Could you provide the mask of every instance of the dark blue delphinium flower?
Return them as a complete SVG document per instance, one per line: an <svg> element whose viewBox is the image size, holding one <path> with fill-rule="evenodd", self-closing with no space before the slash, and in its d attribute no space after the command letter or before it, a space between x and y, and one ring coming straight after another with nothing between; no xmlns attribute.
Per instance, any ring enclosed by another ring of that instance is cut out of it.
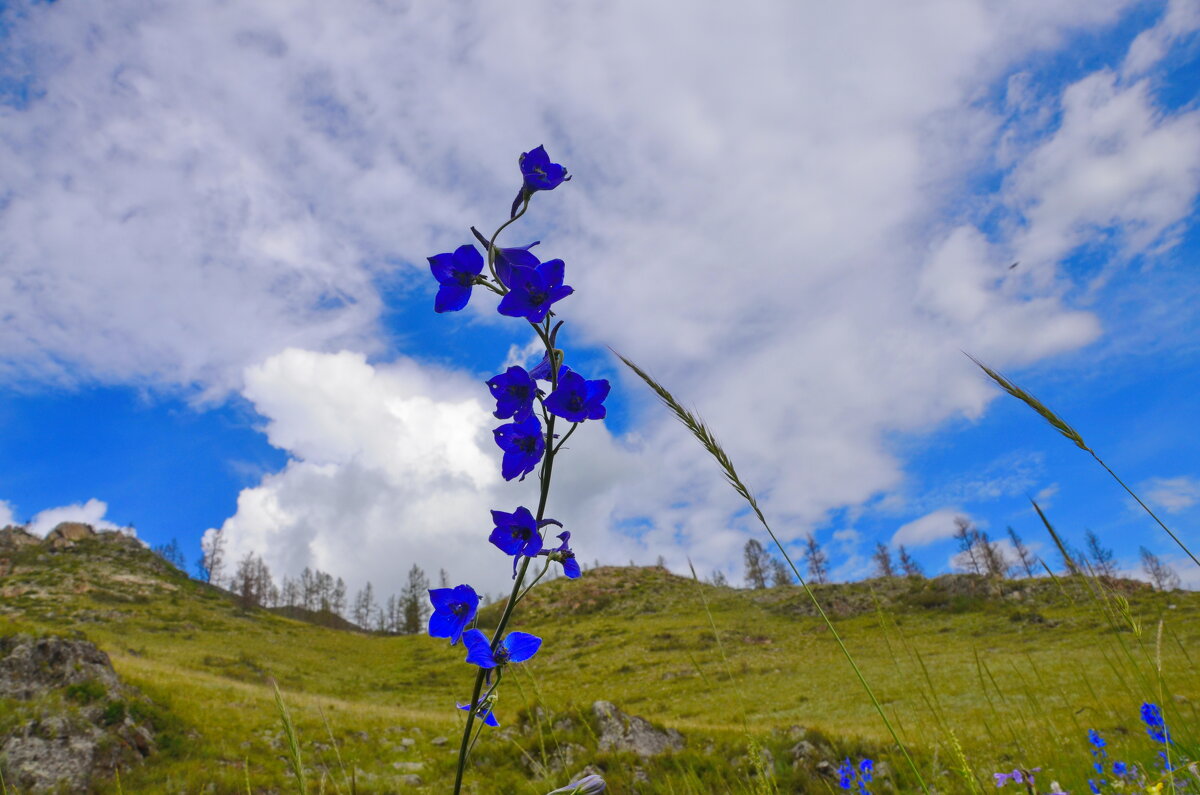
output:
<svg viewBox="0 0 1200 795"><path fill-rule="evenodd" d="M443 253L428 258L432 273L440 285L435 301L435 313L462 310L469 301L471 290L484 266L483 258L473 245L461 246L452 253Z"/></svg>
<svg viewBox="0 0 1200 795"><path fill-rule="evenodd" d="M470 227L473 233L483 246L485 253L494 248L493 261L497 276L506 287L510 286L510 279L511 271L514 266L519 267L536 268L540 263L539 258L528 250L541 242L539 240L522 247L503 248L498 246L492 247L489 240L480 233L475 227Z"/></svg>
<svg viewBox="0 0 1200 795"><path fill-rule="evenodd" d="M473 713L482 720L484 724L493 727L498 727L499 724L492 711L492 698L485 698L480 701ZM458 704L458 708L465 711L471 711L470 705Z"/></svg>
<svg viewBox="0 0 1200 795"><path fill-rule="evenodd" d="M521 155L519 159L519 165L524 181L521 189L512 206L510 217L515 215L521 202L536 192L542 190L552 190L571 178L563 166L551 162L542 144L538 147Z"/></svg>
<svg viewBox="0 0 1200 795"><path fill-rule="evenodd" d="M839 778L839 788L846 790L851 790L855 774L854 769L849 759L847 757L837 770Z"/></svg>
<svg viewBox="0 0 1200 795"><path fill-rule="evenodd" d="M469 585L460 585L453 588L429 589L429 596L434 609L430 617L428 632L431 637L451 638L451 646L456 644L463 633L465 627L475 616L479 602L479 597Z"/></svg>
<svg viewBox="0 0 1200 795"><path fill-rule="evenodd" d="M553 550L547 550L540 553L547 556L549 560L559 561L562 565L564 575L568 578L573 579L581 576L581 570L574 553L569 547L570 531L565 531L557 535L561 542L560 546Z"/></svg>
<svg viewBox="0 0 1200 795"><path fill-rule="evenodd" d="M859 773L862 781L869 782L872 780L872 776L874 764L873 760L866 758L860 762L859 769Z"/></svg>
<svg viewBox="0 0 1200 795"><path fill-rule="evenodd" d="M542 359L529 373L530 377L535 380L550 380L551 367L549 354L544 354Z"/></svg>
<svg viewBox="0 0 1200 795"><path fill-rule="evenodd" d="M515 579L518 562L522 556L531 557L537 556L542 550L541 528L550 525L563 526L557 520L547 519L538 522L527 508L521 506L511 513L495 510L491 511L495 527L489 538L490 542L507 554L514 556L513 565L513 575Z"/></svg>
<svg viewBox="0 0 1200 795"><path fill-rule="evenodd" d="M540 423L536 416L530 414L524 420L500 426L493 431L496 442L504 452L502 463L502 475L505 480L522 479L538 465L545 451L545 444Z"/></svg>
<svg viewBox="0 0 1200 795"><path fill-rule="evenodd" d="M1128 773L1128 766L1123 761L1115 761L1112 766L1112 772L1115 776L1122 777L1126 776Z"/></svg>
<svg viewBox="0 0 1200 795"><path fill-rule="evenodd" d="M476 628L463 633L463 641L468 651L466 662L477 665L485 669L491 669L510 663L518 663L528 660L536 654L542 643L542 639L528 633L514 632L507 634L497 649L493 651L490 643L485 634Z"/></svg>
<svg viewBox="0 0 1200 795"><path fill-rule="evenodd" d="M498 401L494 416L501 419L512 418L516 421L522 421L529 417L537 391L536 385L529 373L519 366L511 366L504 373L495 376L486 382L492 395Z"/></svg>
<svg viewBox="0 0 1200 795"><path fill-rule="evenodd" d="M1092 779L1088 779L1087 783L1092 793L1095 793L1095 795L1100 795L1101 791L1100 787L1105 785L1105 780L1096 781Z"/></svg>
<svg viewBox="0 0 1200 795"><path fill-rule="evenodd" d="M572 294L573 288L563 284L565 276L565 265L562 260L556 259L541 263L537 268L513 267L510 273L510 291L501 299L497 311L504 316L525 318L532 323L540 323L546 316L552 304Z"/></svg>
<svg viewBox="0 0 1200 795"><path fill-rule="evenodd" d="M547 397L544 403L546 410L571 422L581 422L588 419L598 420L606 417L606 410L602 403L610 391L610 383L605 379L587 380L577 373L569 371L560 377L557 389Z"/></svg>
<svg viewBox="0 0 1200 795"><path fill-rule="evenodd" d="M1161 710L1155 703L1143 703L1141 710L1141 718L1146 725L1148 735L1157 742L1166 744L1171 742L1170 735L1165 725Z"/></svg>
<svg viewBox="0 0 1200 795"><path fill-rule="evenodd" d="M1103 774L1107 755L1105 750L1106 742L1095 729L1088 729L1088 741L1093 747L1091 753L1095 761L1093 766L1097 774ZM1103 780L1099 783L1103 785Z"/></svg>

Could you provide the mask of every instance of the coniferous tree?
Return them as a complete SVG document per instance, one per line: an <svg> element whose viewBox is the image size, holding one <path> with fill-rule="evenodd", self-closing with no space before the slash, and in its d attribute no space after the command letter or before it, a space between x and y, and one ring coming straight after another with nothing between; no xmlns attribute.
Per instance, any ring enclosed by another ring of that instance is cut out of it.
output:
<svg viewBox="0 0 1200 795"><path fill-rule="evenodd" d="M202 570L204 580L214 585L220 586L224 578L225 554L224 546L225 540L221 531L213 531L205 534L202 540L202 554L200 566Z"/></svg>
<svg viewBox="0 0 1200 795"><path fill-rule="evenodd" d="M151 550L179 570L183 571L186 567L186 559L180 546L176 538L173 537L169 543L155 546Z"/></svg>
<svg viewBox="0 0 1200 795"><path fill-rule="evenodd" d="M988 534L982 531L976 531L976 545L978 558L982 561L984 571L989 577L998 578L1004 578L1007 574L1010 567L999 544L991 541Z"/></svg>
<svg viewBox="0 0 1200 795"><path fill-rule="evenodd" d="M789 568L781 561L775 558L770 558L771 587L778 587L794 584L792 574Z"/></svg>
<svg viewBox="0 0 1200 795"><path fill-rule="evenodd" d="M1169 565L1164 563L1146 547L1139 547L1143 568L1158 591L1169 591L1179 588L1181 584L1179 576Z"/></svg>
<svg viewBox="0 0 1200 795"><path fill-rule="evenodd" d="M910 555L903 544L898 546L898 556L904 575L908 577L923 577L923 572L919 564Z"/></svg>
<svg viewBox="0 0 1200 795"><path fill-rule="evenodd" d="M1111 548L1105 548L1095 532L1089 529L1085 534L1087 558L1093 569L1096 576L1111 579L1115 578L1117 571L1114 554Z"/></svg>
<svg viewBox="0 0 1200 795"><path fill-rule="evenodd" d="M353 612L353 619L355 624L364 629L369 629L376 609L373 585L368 581L365 586L356 594Z"/></svg>
<svg viewBox="0 0 1200 795"><path fill-rule="evenodd" d="M752 588L760 589L767 587L767 576L769 564L769 558L761 543L755 539L751 539L746 544L744 550L745 576L747 585Z"/></svg>
<svg viewBox="0 0 1200 795"><path fill-rule="evenodd" d="M881 542L877 542L876 549L872 557L875 563L877 575L883 577L895 577L896 575L890 551L887 545Z"/></svg>
<svg viewBox="0 0 1200 795"><path fill-rule="evenodd" d="M978 533L969 520L961 516L953 518L956 529L953 538L958 542L960 567L965 568L969 573L978 574L983 574L985 570L983 563L979 558L977 552Z"/></svg>
<svg viewBox="0 0 1200 795"><path fill-rule="evenodd" d="M406 634L416 634L421 632L429 611L428 595L429 585L428 579L421 568L414 563L409 572L407 582L402 592L401 598L403 613L403 626L402 631Z"/></svg>
<svg viewBox="0 0 1200 795"><path fill-rule="evenodd" d="M828 559L816 540L814 535L810 533L806 538L805 547L805 561L810 578L817 584L823 584L827 582L828 576Z"/></svg>
<svg viewBox="0 0 1200 795"><path fill-rule="evenodd" d="M302 606L305 610L314 611L317 609L318 583L317 578L311 568L307 567L301 572L300 583L300 587Z"/></svg>
<svg viewBox="0 0 1200 795"><path fill-rule="evenodd" d="M1024 570L1026 577L1032 578L1034 575L1034 568L1036 563L1036 559L1030 550L1023 543L1022 539L1010 525L1007 531L1018 557L1018 563Z"/></svg>
<svg viewBox="0 0 1200 795"><path fill-rule="evenodd" d="M331 611L339 616L344 617L346 608L347 592L346 584L342 578L338 577L334 586L331 599Z"/></svg>
<svg viewBox="0 0 1200 795"><path fill-rule="evenodd" d="M299 586L296 580L291 578L285 577L283 581L282 594L282 601L284 605L290 608L297 606L300 600L300 591Z"/></svg>

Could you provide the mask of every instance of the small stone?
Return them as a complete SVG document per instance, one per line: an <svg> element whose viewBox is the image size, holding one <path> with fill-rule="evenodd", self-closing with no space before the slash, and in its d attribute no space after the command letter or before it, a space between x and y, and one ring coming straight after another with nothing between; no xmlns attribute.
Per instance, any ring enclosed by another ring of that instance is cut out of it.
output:
<svg viewBox="0 0 1200 795"><path fill-rule="evenodd" d="M399 784L410 787L419 787L423 786L423 779L418 774L406 774L398 777L395 781Z"/></svg>
<svg viewBox="0 0 1200 795"><path fill-rule="evenodd" d="M409 749L415 745L415 740L411 738L402 738L399 742L400 746L405 749Z"/></svg>
<svg viewBox="0 0 1200 795"><path fill-rule="evenodd" d="M433 738L430 742L431 744L438 747L446 745L449 741L447 737L441 736Z"/></svg>

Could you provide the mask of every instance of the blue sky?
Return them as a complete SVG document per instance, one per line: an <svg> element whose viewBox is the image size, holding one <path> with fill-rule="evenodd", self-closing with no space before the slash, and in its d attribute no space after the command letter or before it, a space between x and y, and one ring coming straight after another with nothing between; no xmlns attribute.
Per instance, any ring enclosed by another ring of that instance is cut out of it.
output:
<svg viewBox="0 0 1200 795"><path fill-rule="evenodd" d="M713 466L607 352L609 345L646 366L710 422L794 550L810 531L829 549L839 579L867 576L874 543L904 541L930 574L951 567L953 515L965 515L996 536L1010 525L1053 560L1027 500L1036 496L1073 543L1094 529L1134 574L1141 545L1167 558L1194 587L1200 575L1090 459L989 383L961 353L965 350L1004 371L1061 413L1184 539L1200 546L1200 429L1195 418L1200 366L1198 195L1200 191L1200 11L1188 2L943 3L818 10L771 2L740 16L708 3L682 21L667 5L394 7L390 4L234 9L187 1L166 9L128 0L102 12L74 2L0 4L0 516L44 530L65 517L135 528L148 544L178 539L193 560L203 535L221 530L233 554L260 553L278 575L313 565L386 590L414 561L493 591L507 578L486 540L488 507L513 510L530 488L500 481L484 379L529 356L530 335L479 294L464 313L435 316L426 257L470 242L468 226L494 229L519 185L516 156L541 142L576 178L542 196L504 241L567 260L564 345L576 370L614 381L607 423L581 430L559 472L551 513L567 523L582 559L719 569L739 578L741 546L757 532Z"/></svg>

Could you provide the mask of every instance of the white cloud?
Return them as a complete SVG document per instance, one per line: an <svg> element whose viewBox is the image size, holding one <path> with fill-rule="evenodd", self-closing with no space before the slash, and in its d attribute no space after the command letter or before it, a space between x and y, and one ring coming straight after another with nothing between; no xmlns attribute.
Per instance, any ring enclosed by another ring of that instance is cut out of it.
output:
<svg viewBox="0 0 1200 795"><path fill-rule="evenodd" d="M1141 75L1163 58L1173 43L1183 36L1200 28L1200 7L1192 0L1169 0L1166 11L1156 25L1138 35L1130 47L1122 67L1125 77L1135 77Z"/></svg>
<svg viewBox="0 0 1200 795"><path fill-rule="evenodd" d="M0 500L0 528L17 524L13 512L13 506L8 501Z"/></svg>
<svg viewBox="0 0 1200 795"><path fill-rule="evenodd" d="M44 510L35 515L27 528L29 532L43 538L61 522L80 522L90 525L96 530L119 531L135 537L136 531L131 527L120 526L104 518L108 508L106 502L92 498L83 503L77 503Z"/></svg>
<svg viewBox="0 0 1200 795"><path fill-rule="evenodd" d="M901 526L891 537L891 545L904 545L908 547L918 547L928 545L952 537L956 531L955 518L961 516L971 520L960 508L946 507L934 511Z"/></svg>
<svg viewBox="0 0 1200 795"><path fill-rule="evenodd" d="M616 2L594 7L542 2L517 6L373 3L228 5L59 4L34 7L13 34L29 44L43 98L5 115L0 154L7 190L0 214L0 378L89 379L194 386L213 396L244 389L269 421L269 437L297 460L243 495L230 532L286 569L304 560L332 570L462 557L467 515L511 500L482 464L492 455L481 386L401 360L374 368L339 349L381 355L379 278L390 280L405 354L422 350L410 311L428 313L432 291L424 257L466 241L465 227L502 216L515 190L514 154L542 142L577 175L567 187L536 199L534 216L508 243L543 238L540 254L565 257L576 294L561 305L577 341L612 345L647 368L709 421L787 540L801 537L833 507L859 504L901 486L905 472L888 441L894 433L922 433L955 416L978 417L995 393L959 351L1007 368L1087 345L1101 332L1100 319L1065 302L1071 284L1056 264L1096 226L1115 227L1127 254L1168 244L1196 194L1196 113L1162 113L1144 83L1125 84L1104 70L1066 88L1061 124L1047 138L1045 103L1011 74L1018 64L1114 23L1130 2L930 2L872 7L777 3L745 8ZM735 514L742 507L692 439L648 399L635 403L634 433L619 446L601 429L577 439L591 467L563 472L564 504L604 534L615 521L647 518L638 539L601 535L618 560L695 552L701 570L735 559L751 527ZM1035 128L1011 147L1012 175L997 198L1026 222L995 235L977 230L967 183L994 160L1010 112ZM1008 80L1011 106L991 109L979 97ZM466 316L496 323L483 296ZM622 375L615 387L644 397L644 387ZM420 440L438 422L458 435ZM1014 250L1027 265L1009 274Z"/></svg>
<svg viewBox="0 0 1200 795"><path fill-rule="evenodd" d="M1142 483L1140 488L1148 501L1170 513L1180 513L1200 502L1200 479L1188 476L1181 476L1170 478L1153 478Z"/></svg>

